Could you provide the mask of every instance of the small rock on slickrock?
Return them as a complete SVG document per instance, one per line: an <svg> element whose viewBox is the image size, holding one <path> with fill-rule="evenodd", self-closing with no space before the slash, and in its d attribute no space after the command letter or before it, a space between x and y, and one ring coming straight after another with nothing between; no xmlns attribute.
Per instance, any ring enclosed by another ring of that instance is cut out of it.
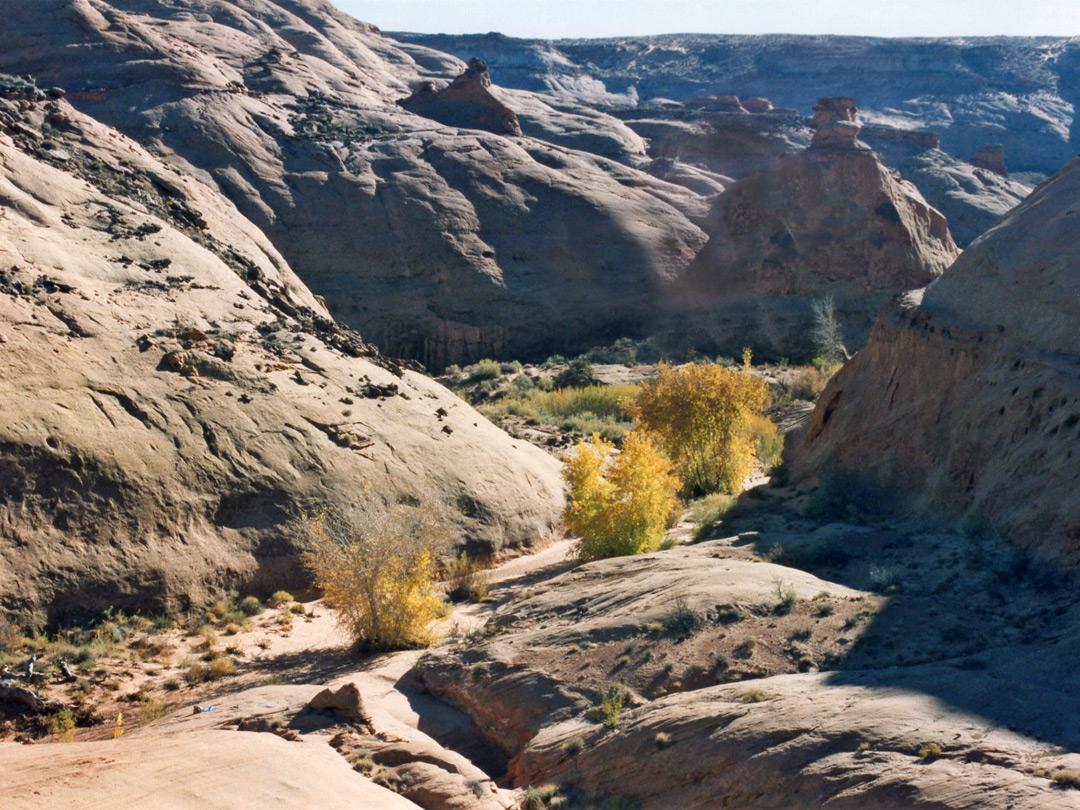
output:
<svg viewBox="0 0 1080 810"><path fill-rule="evenodd" d="M353 683L346 683L335 692L328 687L314 696L308 704L311 709L332 711L346 719L354 722L368 724L372 721L366 709L358 687Z"/></svg>

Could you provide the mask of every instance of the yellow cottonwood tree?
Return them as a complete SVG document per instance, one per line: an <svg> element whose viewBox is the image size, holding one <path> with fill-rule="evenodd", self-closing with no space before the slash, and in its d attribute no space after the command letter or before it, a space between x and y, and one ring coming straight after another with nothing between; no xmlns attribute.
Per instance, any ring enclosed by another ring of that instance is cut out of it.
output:
<svg viewBox="0 0 1080 810"><path fill-rule="evenodd" d="M761 422L752 418L761 414L770 399L765 381L748 373L718 365L690 364L677 369L662 363L655 378L642 384L633 399L626 402L623 407L638 423L638 428L656 438L661 448L675 464L683 483L683 494L692 495L719 491L733 493L740 491L746 478L753 469L757 437Z"/></svg>
<svg viewBox="0 0 1080 810"><path fill-rule="evenodd" d="M577 558L585 561L655 551L659 547L669 520L678 504L676 494L680 485L670 462L659 449L654 439L637 431L631 431L624 439L621 452L616 452L614 445L597 436L578 443L573 453L565 456L564 476L569 486L569 502L563 515L567 528L581 538L576 549Z"/></svg>
<svg viewBox="0 0 1080 810"><path fill-rule="evenodd" d="M339 624L365 648L379 651L427 646L431 641L429 624L444 613L442 601L433 593L439 547L448 543L449 531L445 523L421 509L399 505L390 507L359 506L346 509L325 508L312 515L301 515L294 524L304 548L303 558L328 606L335 611Z"/></svg>

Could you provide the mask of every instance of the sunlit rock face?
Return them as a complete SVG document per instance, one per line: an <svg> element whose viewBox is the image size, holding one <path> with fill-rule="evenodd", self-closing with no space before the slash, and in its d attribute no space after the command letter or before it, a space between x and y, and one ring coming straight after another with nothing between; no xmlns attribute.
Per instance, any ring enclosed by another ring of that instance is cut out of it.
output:
<svg viewBox="0 0 1080 810"><path fill-rule="evenodd" d="M1080 504L1074 496L1080 481L1080 374L1080 263L1075 235L1080 195L1080 162L1074 161L974 243L943 276L924 290L903 297L879 316L866 347L837 375L820 398L813 420L793 456L796 475L809 479L836 468L858 469L895 493L900 504L984 529L989 527L1048 556L1074 564L1080 559Z"/></svg>

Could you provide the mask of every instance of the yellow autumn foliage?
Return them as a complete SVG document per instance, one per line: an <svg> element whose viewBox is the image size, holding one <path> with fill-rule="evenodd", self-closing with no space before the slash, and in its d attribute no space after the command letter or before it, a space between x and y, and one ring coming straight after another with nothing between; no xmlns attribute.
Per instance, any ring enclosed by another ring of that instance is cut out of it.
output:
<svg viewBox="0 0 1080 810"><path fill-rule="evenodd" d="M430 623L445 612L444 604L434 593L438 549L450 539L446 525L423 509L401 505L393 507L362 506L341 510L326 508L312 515L301 515L294 523L304 550L303 558L328 606L335 611L339 624L366 649L389 650L422 647L431 644Z"/></svg>
<svg viewBox="0 0 1080 810"><path fill-rule="evenodd" d="M677 369L662 363L655 378L642 384L634 398L625 403L626 410L638 423L639 429L656 438L661 449L674 463L683 482L683 494L692 495L714 492L736 493L742 490L745 479L753 471L759 436L766 427L759 417L770 400L765 381L746 372L712 364L690 364Z"/></svg>
<svg viewBox="0 0 1080 810"><path fill-rule="evenodd" d="M654 439L636 430L625 437L621 452L616 452L614 445L597 436L578 443L573 453L565 456L564 476L569 486L569 501L564 514L565 524L570 531L580 537L576 550L577 557L584 561L649 552L658 549L668 523L678 503L676 495L680 485L670 462L659 449Z"/></svg>

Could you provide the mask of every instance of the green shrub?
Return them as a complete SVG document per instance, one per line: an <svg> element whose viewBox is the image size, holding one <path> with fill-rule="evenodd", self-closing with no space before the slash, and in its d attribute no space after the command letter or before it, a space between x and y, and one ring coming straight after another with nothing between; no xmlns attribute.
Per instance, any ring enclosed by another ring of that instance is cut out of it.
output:
<svg viewBox="0 0 1080 810"><path fill-rule="evenodd" d="M776 580L775 585L776 593L778 601L774 607L774 612L778 615L786 615L792 611L799 601L795 588L791 585L786 583L781 580Z"/></svg>
<svg viewBox="0 0 1080 810"><path fill-rule="evenodd" d="M262 606L259 600L253 596L247 596L238 603L237 608L239 612L248 617L254 616L261 612Z"/></svg>
<svg viewBox="0 0 1080 810"><path fill-rule="evenodd" d="M600 417L611 417L628 422L631 418L624 407L624 402L634 396L639 388L636 384L610 386L600 385L592 385L576 388L563 388L549 392L539 391L532 393L527 400L537 411L553 418L564 418L588 413Z"/></svg>
<svg viewBox="0 0 1080 810"><path fill-rule="evenodd" d="M629 693L622 684L615 684L603 695L599 709L600 718L602 723L610 728L616 728L619 724L622 711L629 702Z"/></svg>
<svg viewBox="0 0 1080 810"><path fill-rule="evenodd" d="M279 590L273 593L268 603L272 607L277 608L283 605L291 603L295 601L292 594L283 590Z"/></svg>
<svg viewBox="0 0 1080 810"><path fill-rule="evenodd" d="M746 704L751 704L765 702L774 698L775 696L759 688L752 688L743 693L740 697L740 702Z"/></svg>
<svg viewBox="0 0 1080 810"><path fill-rule="evenodd" d="M918 758L928 761L931 761L940 757L943 752L942 747L936 743L924 743L918 750Z"/></svg>
<svg viewBox="0 0 1080 810"><path fill-rule="evenodd" d="M665 634L671 635L681 639L689 638L701 629L704 623L702 615L690 607L684 598L680 596L676 600L672 610L663 618L661 623Z"/></svg>
<svg viewBox="0 0 1080 810"><path fill-rule="evenodd" d="M465 371L471 381L476 381L493 380L499 377L501 373L501 369L500 365L497 361L485 358L466 368Z"/></svg>

